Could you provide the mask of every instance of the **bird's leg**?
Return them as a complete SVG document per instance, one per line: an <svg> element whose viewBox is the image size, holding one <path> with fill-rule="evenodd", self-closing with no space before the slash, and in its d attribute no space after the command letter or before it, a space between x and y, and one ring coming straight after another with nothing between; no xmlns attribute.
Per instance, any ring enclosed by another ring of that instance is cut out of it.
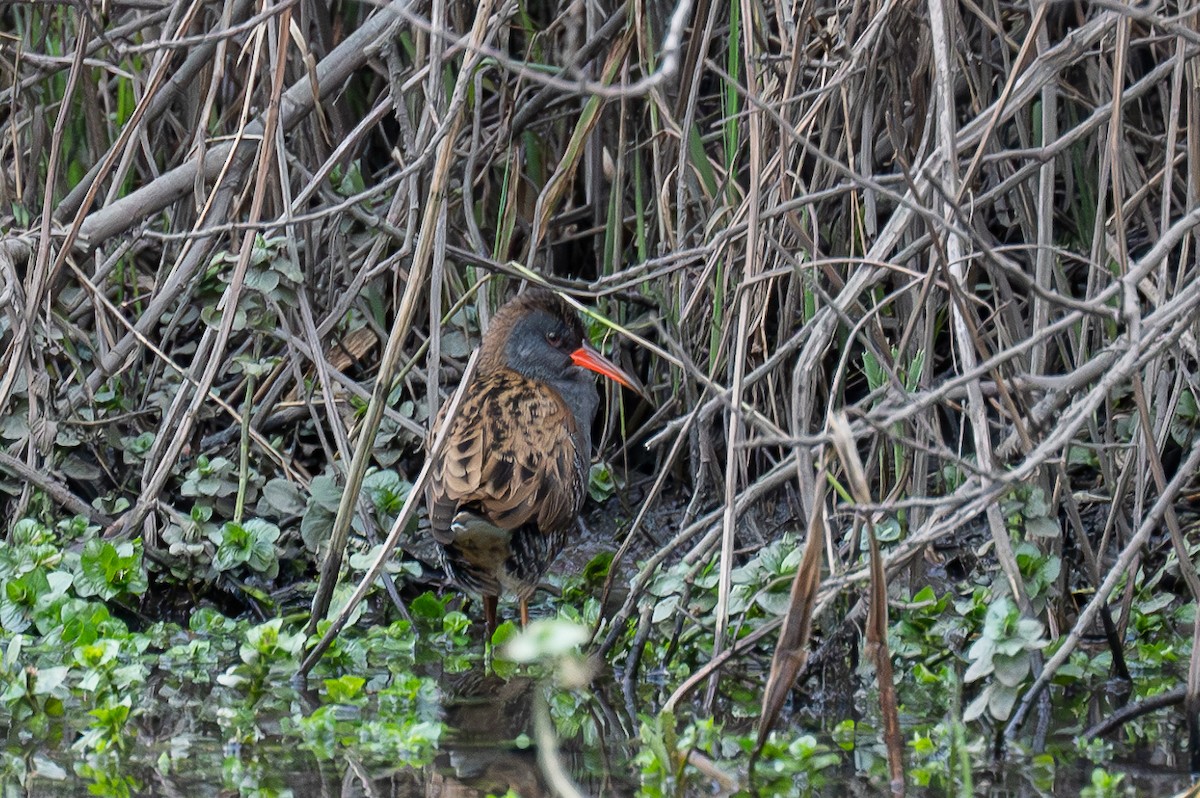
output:
<svg viewBox="0 0 1200 798"><path fill-rule="evenodd" d="M527 628L529 624L528 603L526 598L521 598L519 603L520 609L520 616L522 628L523 629Z"/></svg>
<svg viewBox="0 0 1200 798"><path fill-rule="evenodd" d="M482 595L485 623L485 642L490 642L497 628L497 609L498 597L491 595Z"/></svg>

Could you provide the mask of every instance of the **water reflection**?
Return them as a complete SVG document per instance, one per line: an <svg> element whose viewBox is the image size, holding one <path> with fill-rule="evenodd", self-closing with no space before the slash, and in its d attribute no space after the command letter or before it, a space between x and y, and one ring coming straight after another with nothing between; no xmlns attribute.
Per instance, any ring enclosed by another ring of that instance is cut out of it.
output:
<svg viewBox="0 0 1200 798"><path fill-rule="evenodd" d="M526 677L501 678L495 675L474 672L457 676L447 684L446 722L450 736L431 769L428 796L452 796L456 798L480 798L489 794L503 795L510 790L519 795L540 798L548 793L538 767L536 753L523 742L532 738L533 700L537 683Z"/></svg>
<svg viewBox="0 0 1200 798"><path fill-rule="evenodd" d="M64 729L56 744L14 745L10 735L0 774L0 796L188 796L293 796L297 798L349 798L353 796L389 796L395 798L477 798L510 794L531 798L553 795L537 759L535 708L549 714L546 685L526 676L501 677L477 667L463 674L437 674L445 731L436 755L430 764L364 762L352 746L341 747L341 758L324 759L299 746L277 718L256 718L258 742L230 746L221 743L222 727L213 723L204 688L184 699L173 691L169 700L160 692L147 698L148 707L137 719L136 744L124 752L113 750L107 773L82 772L69 744L76 734ZM635 795L636 787L629 765L632 755L628 720L620 720L600 688L586 695L572 696L569 712L556 704L558 725L579 729L574 737L558 740L559 758L568 776L588 796L623 796ZM304 691L291 694L310 714L321 705L315 692ZM368 718L349 717L351 724Z"/></svg>
<svg viewBox="0 0 1200 798"><path fill-rule="evenodd" d="M77 761L69 745L74 736L64 731L57 744L18 744L10 731L0 774L0 797L116 795L179 797L204 796L292 796L296 798L480 798L510 794L531 798L555 795L538 760L537 712L553 713L563 769L586 796L620 797L637 795L635 720L627 716L622 702L608 700L619 692L608 678L598 679L586 692L566 694L525 676L502 677L477 667L464 674L437 674L442 714L448 729L431 764L363 761L352 747L342 747L342 755L324 759L299 747L275 720L260 719L261 740L231 748L220 744L221 729L202 713L203 696L193 696L195 702L162 704L140 716L136 746L113 757L113 770L103 782L76 771ZM1079 794L1090 782L1092 766L1083 760L1071 765L1060 761L1050 779L1032 777L1029 762L1013 762L996 775L976 774L974 795L1031 798ZM1126 773L1125 783L1135 794L1168 796L1180 793L1189 783L1184 772L1109 763L1106 770ZM852 755L847 757L842 777L818 793L823 796L881 795L878 785L855 774ZM909 795L941 795L941 791L913 789ZM700 785L693 783L682 794L695 795Z"/></svg>

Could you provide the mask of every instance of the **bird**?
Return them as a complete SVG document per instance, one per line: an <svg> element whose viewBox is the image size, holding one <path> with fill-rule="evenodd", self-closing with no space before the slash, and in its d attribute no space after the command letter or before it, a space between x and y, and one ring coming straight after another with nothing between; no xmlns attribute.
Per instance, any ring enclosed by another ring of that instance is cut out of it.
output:
<svg viewBox="0 0 1200 798"><path fill-rule="evenodd" d="M638 382L591 346L576 310L551 290L536 288L515 296L497 311L480 344L477 372L465 390L440 452L434 452L426 494L431 536L437 545L440 564L454 586L482 598L487 639L496 631L498 598L507 591L519 598L521 625L528 626L528 601L573 530L586 497L591 457L591 428L599 403L595 373L641 393ZM439 411L429 442L445 422L447 405Z"/></svg>

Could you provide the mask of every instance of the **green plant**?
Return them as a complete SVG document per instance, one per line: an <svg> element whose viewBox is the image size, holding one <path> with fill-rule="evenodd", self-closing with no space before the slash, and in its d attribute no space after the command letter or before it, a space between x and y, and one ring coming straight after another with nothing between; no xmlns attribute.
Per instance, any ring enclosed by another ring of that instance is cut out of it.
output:
<svg viewBox="0 0 1200 798"><path fill-rule="evenodd" d="M217 549L212 563L218 571L227 571L246 564L254 570L262 573L268 578L273 578L278 574L279 566L275 545L280 536L279 527L260 519L251 519L242 523L228 522L210 536Z"/></svg>
<svg viewBox="0 0 1200 798"><path fill-rule="evenodd" d="M75 593L81 597L97 596L105 600L113 599L119 596L136 596L146 592L148 581L142 562L141 540L127 541L116 544L94 538L86 543L80 558L80 569L74 580Z"/></svg>
<svg viewBox="0 0 1200 798"><path fill-rule="evenodd" d="M1032 653L1046 647L1042 623L1035 619L1022 617L1014 602L1007 596L995 599L988 608L980 636L968 651L969 666L963 678L965 683L972 683L991 676L978 695L964 710L963 719L968 722L979 717L986 711L996 720L1003 721L1009 717L1022 685L1031 673Z"/></svg>
<svg viewBox="0 0 1200 798"><path fill-rule="evenodd" d="M1002 511L1009 520L1010 528L1019 531L1023 528L1027 538L1056 538L1062 533L1057 518L1053 516L1053 511L1046 499L1041 487L1022 484L1014 487L1008 498L1001 505Z"/></svg>
<svg viewBox="0 0 1200 798"><path fill-rule="evenodd" d="M1127 777L1122 773L1112 774L1102 768L1096 768L1091 771L1090 783L1081 789L1080 794L1081 798L1119 798L1126 795L1133 795L1133 790L1121 786Z"/></svg>

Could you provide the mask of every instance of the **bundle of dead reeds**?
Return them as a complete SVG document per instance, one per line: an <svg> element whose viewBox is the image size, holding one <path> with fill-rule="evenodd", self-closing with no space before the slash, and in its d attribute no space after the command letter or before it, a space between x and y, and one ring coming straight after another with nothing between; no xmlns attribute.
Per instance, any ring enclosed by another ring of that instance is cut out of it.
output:
<svg viewBox="0 0 1200 798"><path fill-rule="evenodd" d="M664 563L715 564L714 662L728 658L730 571L783 528L805 531L829 482L828 520L811 527L825 551L825 576L796 594L820 616L869 578L850 516L897 524L875 579L893 579L920 554L982 516L997 567L1025 612L1034 614L1013 551L1014 536L1080 551L1071 580L1096 588L1081 612L1050 621L1065 633L1087 627L1154 526L1165 518L1182 546L1172 510L1200 460L1195 444L1200 160L1196 8L1180 5L853 2L531 2L328 4L321 2L110 2L102 4L12 3L0 8L0 344L0 465L13 519L38 495L171 556L161 535L192 512L186 484L201 455L230 489L208 497L218 516L241 518L272 477L305 490L323 472L359 480L372 460L416 476L426 420L454 384L487 311L520 278L536 276L596 308L654 401L609 408L606 456L629 467L633 542L657 507L679 506L671 522L659 522L606 646L625 640L642 592ZM839 412L865 465L862 494L849 490L827 432ZM1044 501L1016 526L999 502L1037 490ZM1079 520L1092 501L1108 509L1097 535ZM1040 671L1043 684L1069 653L1077 630Z"/></svg>

